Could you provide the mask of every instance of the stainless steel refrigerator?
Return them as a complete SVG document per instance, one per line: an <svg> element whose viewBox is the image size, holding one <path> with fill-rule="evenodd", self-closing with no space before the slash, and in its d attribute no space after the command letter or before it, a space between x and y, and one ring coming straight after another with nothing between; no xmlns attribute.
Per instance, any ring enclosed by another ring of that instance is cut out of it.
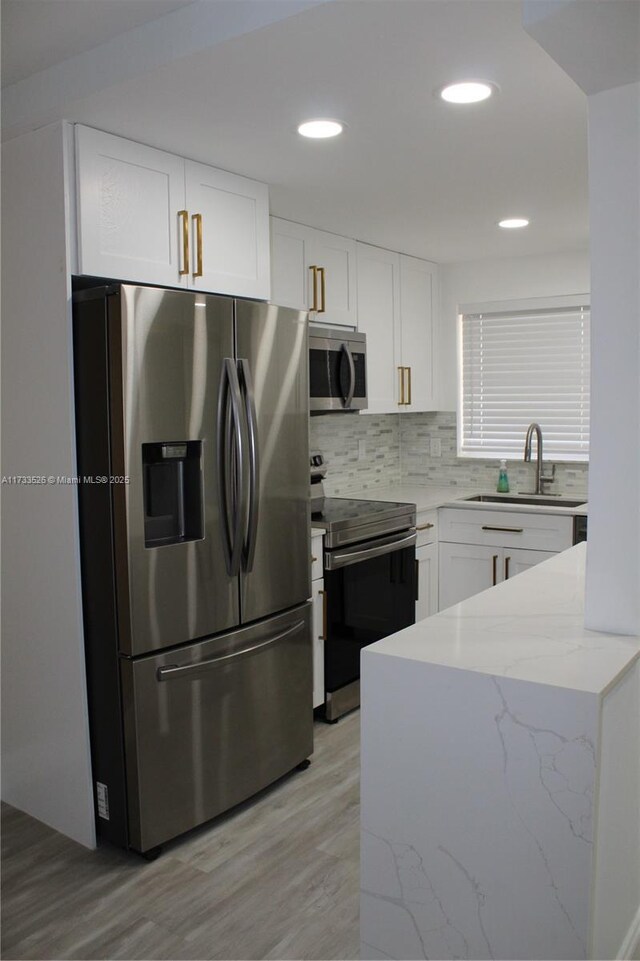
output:
<svg viewBox="0 0 640 961"><path fill-rule="evenodd" d="M74 294L74 356L82 576L89 706L98 834L141 853L154 854L162 843L236 805L298 765L312 753L312 654L309 569L307 320L305 312L200 293L116 284Z"/></svg>

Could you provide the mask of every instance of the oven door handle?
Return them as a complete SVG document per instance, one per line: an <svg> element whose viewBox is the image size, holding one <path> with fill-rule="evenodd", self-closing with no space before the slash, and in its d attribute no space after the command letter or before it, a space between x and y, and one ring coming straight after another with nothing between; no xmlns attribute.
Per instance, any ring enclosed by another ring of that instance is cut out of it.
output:
<svg viewBox="0 0 640 961"><path fill-rule="evenodd" d="M325 552L325 562L324 566L326 570L335 570L347 566L359 563L415 545L417 538L415 530L408 533L404 533L371 541L367 546L357 550L349 549L344 549Z"/></svg>

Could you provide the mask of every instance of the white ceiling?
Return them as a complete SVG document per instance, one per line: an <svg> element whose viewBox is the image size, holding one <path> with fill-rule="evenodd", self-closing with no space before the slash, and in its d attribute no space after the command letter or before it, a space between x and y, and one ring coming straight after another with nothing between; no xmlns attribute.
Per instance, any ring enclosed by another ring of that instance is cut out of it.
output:
<svg viewBox="0 0 640 961"><path fill-rule="evenodd" d="M111 77L87 96L78 57L77 84L72 84L74 60L67 61L64 93L56 114L269 182L272 213L440 262L548 253L586 248L588 241L586 97L522 28L520 0L333 0L118 81ZM113 37L125 21L121 1L102 0L3 0L3 45L12 50L9 73L40 60L42 67ZM500 85L499 96L475 107L451 107L434 98L433 91L441 83L467 77L486 78ZM338 117L350 125L342 137L330 142L305 142L294 133L297 122L314 114ZM14 35L15 6L54 7L59 11L49 47L41 22L31 30L23 17ZM161 14L180 5L169 0L126 0L131 18ZM496 220L517 214L529 217L532 225L524 231L499 231ZM103 15L93 19L94 33L86 21L86 8ZM37 88L29 87L31 110ZM171 17L187 16L189 6Z"/></svg>
<svg viewBox="0 0 640 961"><path fill-rule="evenodd" d="M2 87L12 84L89 49L141 24L157 18L193 1L190 0L100 0L2 0L1 8L2 28Z"/></svg>

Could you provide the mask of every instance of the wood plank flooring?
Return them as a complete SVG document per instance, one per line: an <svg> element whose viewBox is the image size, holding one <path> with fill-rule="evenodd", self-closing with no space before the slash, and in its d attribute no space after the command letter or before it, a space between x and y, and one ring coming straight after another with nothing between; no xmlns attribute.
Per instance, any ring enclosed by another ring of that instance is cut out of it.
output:
<svg viewBox="0 0 640 961"><path fill-rule="evenodd" d="M315 725L315 750L310 769L286 777L254 799L208 825L166 845L160 858L152 863L104 844L93 853L30 817L4 804L2 810L2 957L6 959L354 959L358 957L359 913L359 711L330 726L320 722Z"/></svg>

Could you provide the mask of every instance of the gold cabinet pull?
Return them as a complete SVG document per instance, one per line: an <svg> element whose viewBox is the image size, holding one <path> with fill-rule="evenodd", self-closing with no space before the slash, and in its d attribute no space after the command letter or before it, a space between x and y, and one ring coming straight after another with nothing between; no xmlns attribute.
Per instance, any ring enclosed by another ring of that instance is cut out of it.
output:
<svg viewBox="0 0 640 961"><path fill-rule="evenodd" d="M318 559L316 556L312 555L311 556L311 563L315 563Z"/></svg>
<svg viewBox="0 0 640 961"><path fill-rule="evenodd" d="M424 523L426 524L416 526L416 530L426 530L431 529L435 526L434 525L433 523Z"/></svg>
<svg viewBox="0 0 640 961"><path fill-rule="evenodd" d="M320 640L327 641L327 626L328 622L327 601L327 592L324 590L322 590L317 593L322 596L323 600L322 633L319 637Z"/></svg>
<svg viewBox="0 0 640 961"><path fill-rule="evenodd" d="M187 209L178 211L178 216L182 222L182 267L179 271L179 276L184 276L189 274L189 224L188 220L189 216Z"/></svg>
<svg viewBox="0 0 640 961"><path fill-rule="evenodd" d="M406 367L408 382L408 396L407 405L411 405L412 401L412 388L411 371L411 367Z"/></svg>
<svg viewBox="0 0 640 961"><path fill-rule="evenodd" d="M313 295L312 303L310 307L310 311L318 312L318 290L317 281L318 267L315 265L311 265L309 268L313 273L312 289Z"/></svg>
<svg viewBox="0 0 640 961"><path fill-rule="evenodd" d="M492 578L493 586L496 586L497 582L497 567L498 555L493 555L492 560Z"/></svg>
<svg viewBox="0 0 640 961"><path fill-rule="evenodd" d="M505 557L505 580L508 580L510 575L510 564L511 558L512 557L509 556Z"/></svg>
<svg viewBox="0 0 640 961"><path fill-rule="evenodd" d="M321 301L322 305L320 309L319 307L318 313L322 313L326 312L326 298L325 275L325 267L319 267L318 270L320 274L321 288Z"/></svg>
<svg viewBox="0 0 640 961"><path fill-rule="evenodd" d="M202 222L202 215L198 213L191 216L196 229L196 250L197 254L196 267L193 273L193 278L200 277L203 275L203 245Z"/></svg>
<svg viewBox="0 0 640 961"><path fill-rule="evenodd" d="M405 404L404 376L404 368L400 366L398 367L399 377L399 388L400 398L398 403L400 407Z"/></svg>

